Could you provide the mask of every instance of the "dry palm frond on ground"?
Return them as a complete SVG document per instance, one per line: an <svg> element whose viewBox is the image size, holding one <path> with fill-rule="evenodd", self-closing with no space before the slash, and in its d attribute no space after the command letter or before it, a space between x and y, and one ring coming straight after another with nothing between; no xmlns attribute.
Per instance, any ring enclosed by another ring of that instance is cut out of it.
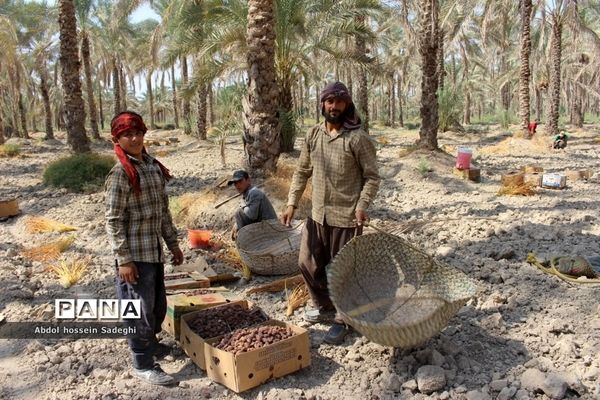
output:
<svg viewBox="0 0 600 400"><path fill-rule="evenodd" d="M379 144L384 145L390 144L389 143L389 139L385 136L378 136L376 140Z"/></svg>
<svg viewBox="0 0 600 400"><path fill-rule="evenodd" d="M278 292L286 289L290 289L304 283L303 276L299 274L294 276L283 278L249 289L246 293L247 294L270 292Z"/></svg>
<svg viewBox="0 0 600 400"><path fill-rule="evenodd" d="M296 286L288 297L287 304L287 308L286 315L291 316L296 309L306 304L309 298L309 293L305 283L301 283L300 285Z"/></svg>
<svg viewBox="0 0 600 400"><path fill-rule="evenodd" d="M75 240L75 236L69 236L69 237L60 239L49 243L44 245L38 246L24 250L21 254L25 257L35 261L46 262L57 258L63 252L68 249Z"/></svg>
<svg viewBox="0 0 600 400"><path fill-rule="evenodd" d="M537 194L537 192L533 184L524 183L526 184L514 185L509 185L501 187L497 194L500 195L512 195L529 196Z"/></svg>
<svg viewBox="0 0 600 400"><path fill-rule="evenodd" d="M199 193L187 193L180 196L171 198L170 207L173 217L176 223L187 226L191 228L193 223L202 212L207 209L212 209L218 198L217 194L212 189L208 189Z"/></svg>
<svg viewBox="0 0 600 400"><path fill-rule="evenodd" d="M26 229L28 233L36 233L59 232L65 232L78 230L75 227L53 220L44 217L34 216L30 216L25 222Z"/></svg>
<svg viewBox="0 0 600 400"><path fill-rule="evenodd" d="M250 280L252 274L250 268L243 262L241 258L238 250L233 246L228 246L224 252L217 255L218 259L226 263L236 269L242 272L243 279Z"/></svg>
<svg viewBox="0 0 600 400"><path fill-rule="evenodd" d="M83 258L77 258L73 260L61 260L56 264L49 266L48 270L56 275L63 287L68 288L79 281L83 275L87 270L90 263L90 257L85 257Z"/></svg>

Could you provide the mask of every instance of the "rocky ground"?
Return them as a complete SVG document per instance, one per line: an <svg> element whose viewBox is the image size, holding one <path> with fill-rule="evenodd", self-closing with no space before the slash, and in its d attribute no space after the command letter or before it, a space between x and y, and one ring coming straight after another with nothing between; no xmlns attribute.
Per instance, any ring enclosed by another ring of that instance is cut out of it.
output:
<svg viewBox="0 0 600 400"><path fill-rule="evenodd" d="M0 398L13 399L266 399L529 399L596 398L600 396L600 286L564 283L524 262L529 251L544 259L552 254L600 256L599 223L600 176L587 181L570 181L565 190L543 190L529 197L497 196L501 174L527 164L539 164L548 171L585 168L600 171L597 126L573 131L568 148L562 151L551 151L524 141L507 141L501 130L481 127L478 131L460 135L448 133L440 134L440 144L472 146L482 172L482 183L474 183L452 176L450 157L417 152L400 155L415 139L418 132L403 130L374 132L381 142L378 153L383 181L371 213L374 223L389 230L409 221L427 221L404 234L410 241L476 279L480 291L458 314L441 334L419 348L407 350L384 347L354 333L339 347L322 343L326 325L307 326L302 320L302 307L290 318L285 317L286 299L283 293L249 295L272 317L309 328L313 363L309 368L238 395L209 380L166 335L163 339L174 348L161 365L179 379L177 387L157 388L140 383L129 375L129 357L125 340L80 340L74 341L0 340ZM78 293L90 293L99 298L115 297L113 263L103 226L103 192L76 194L43 186L41 175L47 163L68 153L63 136L49 143L36 139L22 143L22 157L0 159L0 198L18 196L23 215L0 222L0 316L9 321L52 319L54 298L69 298ZM173 197L213 186L238 165L242 154L240 141L231 139L227 146L227 167L221 165L218 146L208 143L197 143L173 131L149 133L149 139L179 138L179 143L150 147L178 178L168 185ZM63 289L41 264L22 257L22 249L62 236L58 234L27 234L22 223L26 215L42 215L77 227L75 243L66 256L89 255L93 264L84 278L72 289ZM225 230L225 218L236 205L234 201L221 209L221 215L207 217L205 225ZM248 287L268 279L258 278L228 286L241 296ZM96 151L111 154L109 143L94 144ZM191 262L200 254L185 249L186 258ZM280 210L283 201L279 195L274 204ZM233 193L224 189L220 195L223 199ZM181 226L182 244L186 230Z"/></svg>

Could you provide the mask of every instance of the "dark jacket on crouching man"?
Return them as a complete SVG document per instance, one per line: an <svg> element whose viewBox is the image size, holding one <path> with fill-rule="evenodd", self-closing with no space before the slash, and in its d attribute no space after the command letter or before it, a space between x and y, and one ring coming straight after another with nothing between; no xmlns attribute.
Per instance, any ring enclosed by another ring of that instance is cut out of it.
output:
<svg viewBox="0 0 600 400"><path fill-rule="evenodd" d="M251 186L242 194L243 200L241 205L234 215L236 224L238 230L247 225L265 220L276 219L277 215L271 203L265 193L256 187L255 186Z"/></svg>
<svg viewBox="0 0 600 400"><path fill-rule="evenodd" d="M366 218L366 211L371 204L378 190L380 180L376 159L376 152L373 142L361 127L361 121L357 115L351 98L344 84L337 82L327 86L321 94L322 113L326 118L326 122L312 128L306 137L288 195L288 209L282 218L286 222L287 217L298 205L308 179L312 176L312 217L307 219L303 232L299 258L299 266L309 291L314 306L322 311L334 309L327 287L326 268L338 251L354 236L363 232L361 224ZM341 100L347 105L341 114L336 111L335 99ZM331 130L331 124L336 125L338 129ZM336 323L342 322L336 317Z"/></svg>

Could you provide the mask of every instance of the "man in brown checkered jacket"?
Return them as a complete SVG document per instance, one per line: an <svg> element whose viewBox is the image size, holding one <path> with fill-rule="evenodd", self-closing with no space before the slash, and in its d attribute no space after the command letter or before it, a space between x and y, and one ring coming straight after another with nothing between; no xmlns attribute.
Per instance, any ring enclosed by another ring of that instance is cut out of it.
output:
<svg viewBox="0 0 600 400"><path fill-rule="evenodd" d="M293 176L288 196L287 207L280 220L289 226L308 180L312 176L312 216L308 218L304 227L299 258L299 266L310 293L314 309L305 311L305 320L313 323L331 320L335 310L328 293L326 273L327 266L340 249L354 236L362 233L362 223L368 219L367 210L376 195L380 182L374 144L363 129L351 97L345 85L338 81L327 85L321 93L321 110L326 122L312 128L306 136L297 167ZM350 328L336 315L324 341L333 344L341 344Z"/></svg>

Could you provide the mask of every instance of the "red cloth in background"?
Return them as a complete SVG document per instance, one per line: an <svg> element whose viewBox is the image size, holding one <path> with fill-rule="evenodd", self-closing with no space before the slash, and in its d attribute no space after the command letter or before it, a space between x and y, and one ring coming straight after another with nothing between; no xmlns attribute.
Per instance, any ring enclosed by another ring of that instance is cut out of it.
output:
<svg viewBox="0 0 600 400"><path fill-rule="evenodd" d="M528 130L530 135L532 135L536 133L536 129L538 125L538 123L534 121L535 122L530 122L528 126Z"/></svg>

